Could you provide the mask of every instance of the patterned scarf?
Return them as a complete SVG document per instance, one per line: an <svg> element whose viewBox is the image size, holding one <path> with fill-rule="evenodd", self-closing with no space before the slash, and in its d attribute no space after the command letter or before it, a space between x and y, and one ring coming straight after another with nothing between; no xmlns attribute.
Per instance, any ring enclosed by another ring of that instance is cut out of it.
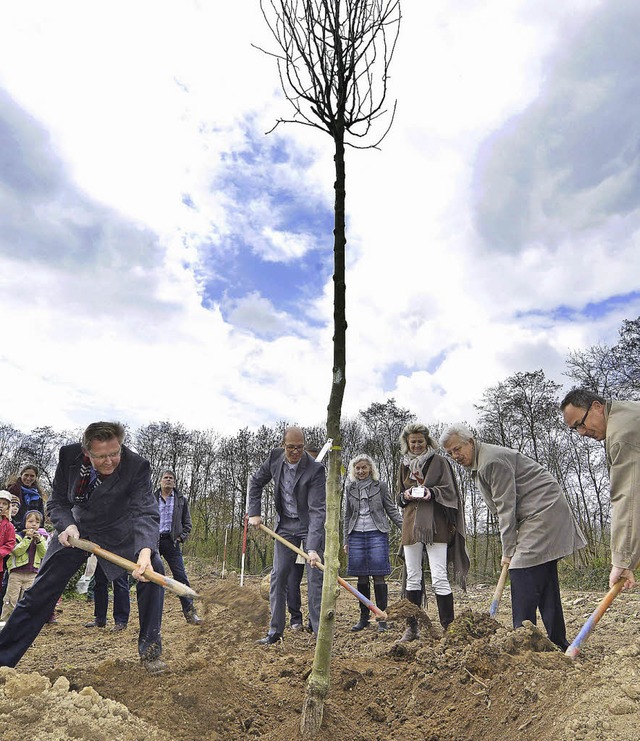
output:
<svg viewBox="0 0 640 741"><path fill-rule="evenodd" d="M90 459L87 455L83 455L83 459L80 469L80 476L76 486L74 497L74 503L79 504L88 501L95 488L100 485L102 481L91 464Z"/></svg>
<svg viewBox="0 0 640 741"><path fill-rule="evenodd" d="M411 478L416 481L419 485L423 485L424 479L422 469L427 460L433 456L435 451L431 449L419 456L417 456L408 452L403 457L403 463L409 470Z"/></svg>

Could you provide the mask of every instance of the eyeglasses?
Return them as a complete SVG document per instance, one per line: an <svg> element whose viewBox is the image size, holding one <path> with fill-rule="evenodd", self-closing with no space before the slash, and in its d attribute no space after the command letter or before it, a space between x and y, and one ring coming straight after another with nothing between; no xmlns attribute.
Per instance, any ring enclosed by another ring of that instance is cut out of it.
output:
<svg viewBox="0 0 640 741"><path fill-rule="evenodd" d="M589 405L584 415L580 421L575 423L571 425L570 430L576 432L586 427L585 423L593 403L593 400Z"/></svg>
<svg viewBox="0 0 640 741"><path fill-rule="evenodd" d="M304 445L285 445L285 450L286 448L287 452L292 452L296 451L300 452L304 450Z"/></svg>
<svg viewBox="0 0 640 741"><path fill-rule="evenodd" d="M119 451L113 453L107 454L95 455L88 451L88 454L91 459L96 461L103 462L108 459L113 460L117 459L121 457L121 449L117 450Z"/></svg>

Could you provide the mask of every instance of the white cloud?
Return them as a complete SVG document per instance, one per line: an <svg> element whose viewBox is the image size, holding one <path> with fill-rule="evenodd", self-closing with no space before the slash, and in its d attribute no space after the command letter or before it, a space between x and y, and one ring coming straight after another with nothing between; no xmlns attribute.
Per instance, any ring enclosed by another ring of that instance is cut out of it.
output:
<svg viewBox="0 0 640 741"><path fill-rule="evenodd" d="M320 294L284 308L257 290L212 304L205 296L204 284L217 269L222 284L237 279L215 251L242 246L271 261L292 261L322 243L330 250L332 235L279 224L279 204L262 190L275 185L307 202L331 207L333 199L333 145L329 136L300 126L287 125L265 138L276 119L292 112L280 94L274 62L250 46L273 47L256 3L138 2L60 2L6 3L0 11L0 83L9 98L1 98L0 136L17 135L20 146L0 148L0 314L3 318L0 400L1 417L25 428L45 424L74 429L98 417L116 416L134 425L164 418L225 432L285 419L311 425L323 420L330 390L333 286L329 280ZM567 351L613 340L622 319L640 314L638 299L588 314L583 307L637 291L638 255L637 163L632 149L587 137L591 122L604 122L610 101L632 142L637 102L617 93L616 85L632 67L635 41L625 40L612 58L615 74L598 74L599 57L574 40L587 37L593 50L615 7L597 0L405 3L403 25L391 78L391 95L398 98L397 118L380 151L347 152L348 344L346 415L391 395L426 421L472 420L483 390L516 371L542 369L560 383ZM574 180L580 165L586 187Z"/></svg>

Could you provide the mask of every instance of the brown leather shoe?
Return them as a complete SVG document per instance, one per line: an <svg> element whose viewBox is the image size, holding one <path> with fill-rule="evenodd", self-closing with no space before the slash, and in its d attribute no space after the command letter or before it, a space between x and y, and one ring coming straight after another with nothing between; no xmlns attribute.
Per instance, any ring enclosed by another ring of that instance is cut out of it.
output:
<svg viewBox="0 0 640 741"><path fill-rule="evenodd" d="M111 628L111 632L118 632L126 630L128 624L124 623L115 623L115 625Z"/></svg>
<svg viewBox="0 0 640 741"><path fill-rule="evenodd" d="M155 659L149 660L142 659L141 662L146 671L152 675L156 675L164 673L168 671L168 665L163 661L159 657Z"/></svg>

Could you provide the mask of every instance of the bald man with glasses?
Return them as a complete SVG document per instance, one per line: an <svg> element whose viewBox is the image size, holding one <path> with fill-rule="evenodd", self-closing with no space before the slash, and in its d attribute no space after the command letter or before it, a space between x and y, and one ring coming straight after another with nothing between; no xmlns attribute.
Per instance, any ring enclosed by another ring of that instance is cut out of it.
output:
<svg viewBox="0 0 640 741"><path fill-rule="evenodd" d="M256 528L262 523L261 510L263 488L272 480L274 484L274 501L276 513L276 532L297 547L305 540L309 559L307 566L308 602L309 617L313 631L317 635L322 592L322 571L315 566L321 561L323 552L326 499L325 470L305 449L304 432L298 427L290 427L285 430L282 446L271 451L270 455L251 478L249 488L249 523ZM266 645L274 644L281 640L286 625L286 595L288 578L295 567L296 553L276 540L274 547L274 561L271 573L270 592L271 623L268 635L257 643Z"/></svg>
<svg viewBox="0 0 640 741"><path fill-rule="evenodd" d="M640 565L640 402L607 400L598 394L587 389L577 388L567 393L560 406L567 427L578 435L600 441L604 441L610 480L610 496L612 508L611 525L611 557L612 567L609 579L611 587L621 578L625 579L624 589L632 588L636 583L633 571Z"/></svg>
<svg viewBox="0 0 640 741"><path fill-rule="evenodd" d="M0 666L14 667L38 635L71 577L84 565L89 555L86 551L72 547L69 538L85 538L137 564L132 574L137 581L137 597L140 626L138 650L142 665L151 674L161 673L167 668L160 657L162 649L160 633L164 593L163 588L145 579L143 573L147 569L163 574L164 570L158 553L159 525L158 504L151 490L150 463L124 445L125 430L121 424L114 422L97 422L87 426L81 442L61 447L47 512L56 530L33 585L18 603L0 635ZM111 581L125 573L123 569L107 561L99 560L106 578Z"/></svg>

